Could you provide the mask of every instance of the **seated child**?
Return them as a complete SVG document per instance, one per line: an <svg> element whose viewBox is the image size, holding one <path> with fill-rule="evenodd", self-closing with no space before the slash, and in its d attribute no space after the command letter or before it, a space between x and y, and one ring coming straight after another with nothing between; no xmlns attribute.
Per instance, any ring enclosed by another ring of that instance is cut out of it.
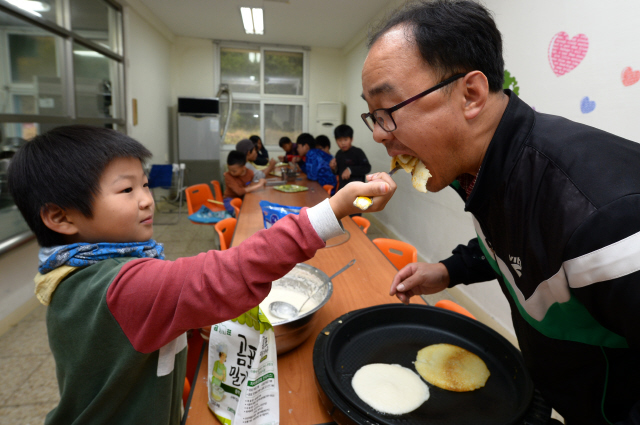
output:
<svg viewBox="0 0 640 425"><path fill-rule="evenodd" d="M255 164L259 166L264 166L268 165L269 161L269 155L268 151L264 146L261 139L258 135L253 135L248 138L254 143L255 148L256 146L257 157L254 161Z"/></svg>
<svg viewBox="0 0 640 425"><path fill-rule="evenodd" d="M163 246L153 240L154 200L142 165L152 154L138 142L111 129L85 126L58 127L26 143L13 157L8 173L9 187L14 200L41 245L39 273L36 277L36 295L48 307L46 317L49 342L55 360L60 393L59 405L46 416L46 425L78 423L103 424L179 424L186 365L186 331L229 320L258 305L270 291L272 281L282 277L298 263L306 261L331 238L343 232L338 220L358 209L351 204L357 195L374 196L374 202L370 210L378 211L384 208L397 186L385 173L373 175L369 183L357 183L315 206L284 217L267 230L261 230L238 246L224 251L214 250L174 261L163 261Z"/></svg>
<svg viewBox="0 0 640 425"><path fill-rule="evenodd" d="M307 152L311 149L310 144L315 147L315 139L311 134L307 133L301 133L297 138L296 142L297 150L297 157L293 157L290 162L294 162L302 172L306 174L306 156Z"/></svg>
<svg viewBox="0 0 640 425"><path fill-rule="evenodd" d="M332 155L319 148L316 148L314 139L306 137L298 140L298 152L305 157L305 161L299 163L300 166L304 165L304 170L309 180L317 181L321 186L330 185L335 187L336 183L336 179L330 168L329 164L332 159Z"/></svg>
<svg viewBox="0 0 640 425"><path fill-rule="evenodd" d="M248 139L241 139L236 145L236 150L242 153L246 156L246 164L247 168L253 171L256 179L263 179L267 176L273 171L275 167L276 161L273 159L269 161L267 167L261 166L257 166L254 162L258 156L256 147L252 141Z"/></svg>
<svg viewBox="0 0 640 425"><path fill-rule="evenodd" d="M327 136L323 135L318 135L315 140L316 144L316 148L320 149L327 153L327 154L331 155L331 145L330 140Z"/></svg>
<svg viewBox="0 0 640 425"><path fill-rule="evenodd" d="M243 153L234 150L229 152L227 159L228 171L224 173L225 190L223 196L223 202L227 211L234 215L234 209L230 202L234 198L244 198L244 195L264 187L265 183L265 178L256 179L253 171L246 166L246 157Z"/></svg>
<svg viewBox="0 0 640 425"><path fill-rule="evenodd" d="M337 126L334 130L334 135L337 143L340 149L336 154L330 165L333 172L339 176L339 191L350 182L356 181L365 182L365 177L371 170L371 166L364 152L359 148L352 146L353 138L353 130L349 125L344 124Z"/></svg>
<svg viewBox="0 0 640 425"><path fill-rule="evenodd" d="M279 141L279 146L285 151L285 155L278 157L280 161L285 162L289 162L289 159L297 155L297 147L295 143L294 145L289 137L283 136Z"/></svg>

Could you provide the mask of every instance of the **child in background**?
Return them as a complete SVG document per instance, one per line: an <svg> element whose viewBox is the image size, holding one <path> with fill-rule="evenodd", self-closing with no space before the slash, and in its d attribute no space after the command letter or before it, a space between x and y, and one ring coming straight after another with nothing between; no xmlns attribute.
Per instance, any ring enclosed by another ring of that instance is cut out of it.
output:
<svg viewBox="0 0 640 425"><path fill-rule="evenodd" d="M337 126L334 130L334 135L340 150L336 153L335 158L331 161L330 166L334 174L339 176L339 191L349 183L356 181L364 182L366 176L371 170L371 166L364 152L359 148L352 146L353 138L353 130L349 125L344 124Z"/></svg>
<svg viewBox="0 0 640 425"><path fill-rule="evenodd" d="M292 143L291 138L284 136L279 141L279 146L285 151L285 155L278 157L280 161L285 162L289 162L289 158L292 157L297 156L297 145Z"/></svg>
<svg viewBox="0 0 640 425"><path fill-rule="evenodd" d="M316 145L318 138L312 139L304 138L302 142L298 142L298 148L299 152L304 147L305 157L305 172L309 180L317 181L321 186L328 185L335 187L336 183L336 179L329 165L330 162L334 157ZM321 139L320 141L324 144L329 140L324 135L326 142Z"/></svg>
<svg viewBox="0 0 640 425"><path fill-rule="evenodd" d="M265 186L265 178L256 179L253 171L246 166L246 156L241 152L233 150L229 152L227 159L228 171L224 173L225 191L223 196L223 200L225 208L232 215L234 215L234 209L230 202L234 198L243 198L246 193L250 193Z"/></svg>
<svg viewBox="0 0 640 425"><path fill-rule="evenodd" d="M333 155L331 155L331 145L330 140L327 136L323 135L318 135L315 140L316 144L316 148L320 149L328 154L333 158Z"/></svg>
<svg viewBox="0 0 640 425"><path fill-rule="evenodd" d="M271 159L266 167L256 167L254 162L257 157L257 150L254 144L251 140L247 139L241 139L236 145L236 150L246 155L246 164L247 168L254 172L255 176L257 180L266 178L275 168L276 161Z"/></svg>
<svg viewBox="0 0 640 425"><path fill-rule="evenodd" d="M358 210L351 204L357 196L374 196L370 210L378 211L384 208L397 186L386 173L374 175L369 183L357 183L315 206L284 217L267 230L261 230L238 246L224 251L214 250L174 261L163 261L163 246L152 239L154 204L142 163L152 155L144 146L127 136L107 128L72 126L57 128L26 143L13 157L8 173L9 188L14 200L41 245L39 273L36 277L36 296L48 308L46 318L49 343L55 360L60 392L60 403L46 416L46 425L78 423L105 424L179 424L186 365L186 331L229 320L258 305L270 291L272 281L282 277L298 263L306 261L332 237L343 233L339 219Z"/></svg>
<svg viewBox="0 0 640 425"><path fill-rule="evenodd" d="M297 153L298 157L293 157L290 161L296 164L301 171L306 174L306 156L309 150L315 147L315 139L311 134L307 133L302 133L296 138Z"/></svg>
<svg viewBox="0 0 640 425"><path fill-rule="evenodd" d="M248 138L254 143L255 148L256 146L257 158L253 162L259 166L266 166L269 162L269 154L267 150L264 146L261 139L258 135L253 135Z"/></svg>

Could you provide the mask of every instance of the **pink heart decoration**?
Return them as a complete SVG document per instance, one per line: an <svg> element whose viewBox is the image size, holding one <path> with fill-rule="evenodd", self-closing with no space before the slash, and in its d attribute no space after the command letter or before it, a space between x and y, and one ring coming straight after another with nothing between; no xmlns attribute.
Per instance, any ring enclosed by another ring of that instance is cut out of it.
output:
<svg viewBox="0 0 640 425"><path fill-rule="evenodd" d="M622 84L625 86L630 86L640 81L640 70L635 70L635 71L630 67L628 67L623 70L622 75Z"/></svg>
<svg viewBox="0 0 640 425"><path fill-rule="evenodd" d="M553 71L557 76L561 76L569 72L579 65L586 55L589 43L587 36L583 34L579 34L569 39L567 32L559 32L551 40L548 51L549 62Z"/></svg>

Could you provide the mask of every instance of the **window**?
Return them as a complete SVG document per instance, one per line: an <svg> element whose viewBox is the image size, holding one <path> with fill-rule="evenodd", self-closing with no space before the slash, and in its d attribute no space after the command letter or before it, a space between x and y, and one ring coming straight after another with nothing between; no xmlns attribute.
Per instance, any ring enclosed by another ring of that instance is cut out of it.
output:
<svg viewBox="0 0 640 425"><path fill-rule="evenodd" d="M280 137L287 136L294 140L306 127L306 117L308 106L308 87L306 79L307 53L301 49L284 49L267 47L227 45L219 46L219 62L220 66L219 83L228 85L232 96L232 106L230 123L224 141L224 145L234 145L240 140L255 134L260 135L266 146L277 146ZM228 104L221 99L221 110L222 122L226 121Z"/></svg>
<svg viewBox="0 0 640 425"><path fill-rule="evenodd" d="M113 3L102 0L40 0L40 10L32 13L0 0L0 254L22 239L29 237L30 233L7 190L7 168L15 151L33 137L61 125L78 123L119 128L126 127L123 98L122 16L121 12Z"/></svg>

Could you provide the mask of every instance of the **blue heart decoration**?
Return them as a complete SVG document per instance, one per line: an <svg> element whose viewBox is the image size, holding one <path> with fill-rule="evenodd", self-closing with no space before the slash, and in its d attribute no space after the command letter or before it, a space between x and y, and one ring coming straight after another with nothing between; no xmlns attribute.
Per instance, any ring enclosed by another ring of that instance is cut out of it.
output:
<svg viewBox="0 0 640 425"><path fill-rule="evenodd" d="M586 114L591 112L595 109L596 105L596 101L590 101L589 97L587 96L582 99L580 105L582 114Z"/></svg>

